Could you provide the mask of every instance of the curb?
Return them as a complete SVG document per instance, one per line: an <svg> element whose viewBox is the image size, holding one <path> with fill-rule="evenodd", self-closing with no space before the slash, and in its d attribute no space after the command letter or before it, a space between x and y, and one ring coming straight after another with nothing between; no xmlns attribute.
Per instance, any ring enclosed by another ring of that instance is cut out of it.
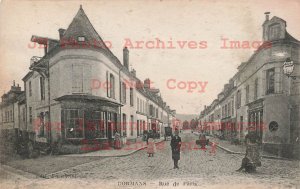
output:
<svg viewBox="0 0 300 189"><path fill-rule="evenodd" d="M39 176L29 172L24 171L20 169L17 169L13 167L8 165L0 164L1 168L6 171L12 174L16 175L20 177L23 177L25 179L35 179L40 178Z"/></svg>
<svg viewBox="0 0 300 189"><path fill-rule="evenodd" d="M131 152L127 154L118 155L104 156L92 156L95 157L123 157L131 155L141 150L143 150L147 148L147 146L143 147L140 147L142 148L136 149L137 150ZM157 144L165 141L163 140L161 141L155 142L155 144ZM90 156L85 156L88 157L92 157Z"/></svg>
<svg viewBox="0 0 300 189"><path fill-rule="evenodd" d="M245 155L245 153L239 152L235 152L228 149L222 146L218 145L216 146L230 154L234 154ZM273 156L261 155L262 158L271 159L284 160L288 160L292 161L292 159L285 158L281 157Z"/></svg>
<svg viewBox="0 0 300 189"><path fill-rule="evenodd" d="M68 155L64 155L62 156L75 157L105 157L103 158L109 157L107 158L112 157L125 157L133 154L139 151L147 148L147 146L145 146L140 148L139 148L131 152L125 154L115 155L102 155L92 156L94 155L79 156L73 155L75 156L71 155L73 156ZM159 141L154 143L157 144L165 141L163 140ZM121 149L120 149L118 150L123 150Z"/></svg>
<svg viewBox="0 0 300 189"><path fill-rule="evenodd" d="M146 148L148 147L146 146L141 148L140 148L134 151L127 154L120 155L110 156L84 156L87 157L123 157L131 155L137 152ZM65 171L63 170L67 170L65 169L60 171L52 173L50 173L39 177L46 179L48 179L52 178L52 176L56 174ZM99 160L95 160L93 161L81 164L80 165L80 166L82 165L89 164L93 162L97 161ZM154 143L157 144L165 141L163 140L159 141ZM72 166L74 167L79 166L79 165L75 165L77 166ZM73 167L68 167L70 168L66 168L69 169Z"/></svg>

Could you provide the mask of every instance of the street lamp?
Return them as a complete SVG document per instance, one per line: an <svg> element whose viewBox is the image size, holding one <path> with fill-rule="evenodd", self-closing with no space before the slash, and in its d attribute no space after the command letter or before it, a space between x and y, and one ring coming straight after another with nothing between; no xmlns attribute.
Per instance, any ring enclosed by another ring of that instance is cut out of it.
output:
<svg viewBox="0 0 300 189"><path fill-rule="evenodd" d="M286 76L290 77L295 80L296 78L296 76L292 76L291 74L293 73L294 69L294 62L289 58L287 58L285 62L283 64L283 71Z"/></svg>

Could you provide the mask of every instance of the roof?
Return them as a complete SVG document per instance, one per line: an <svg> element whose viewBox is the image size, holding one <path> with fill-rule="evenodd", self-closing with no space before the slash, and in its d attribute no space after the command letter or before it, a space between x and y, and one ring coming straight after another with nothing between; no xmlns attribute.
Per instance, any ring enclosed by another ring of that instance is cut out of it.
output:
<svg viewBox="0 0 300 189"><path fill-rule="evenodd" d="M33 74L34 72L33 71L29 71L22 79L23 81L27 81L29 77L30 78Z"/></svg>
<svg viewBox="0 0 300 189"><path fill-rule="evenodd" d="M62 37L63 40L71 40L80 36L84 36L86 38L86 42L89 42L94 45L101 48L108 49L105 45L104 41L102 39L96 31L82 8L82 6L81 5L76 15L73 19L66 31L64 33Z"/></svg>
<svg viewBox="0 0 300 189"><path fill-rule="evenodd" d="M110 50L106 45L91 23L89 19L83 9L81 5L78 11L72 21L68 27L64 32L61 38L60 43L53 48L51 48L47 54L39 60L38 64L42 64L44 60L48 59L55 54L61 50L59 49L69 48L73 46L68 43L73 44L74 40L78 41L77 40L78 37L85 37L85 41L84 44L90 44L91 49L103 52L107 57L111 59L112 62L131 78L135 79L137 81L142 83L138 78L127 69L125 67L119 60ZM159 105L159 104L163 104L163 99L156 94L160 91L158 89L152 90L153 89L148 89L143 86L141 87L137 87L137 90L142 94L146 96ZM102 100L104 101L108 99L102 98L104 99L98 99L94 96L86 95L65 95L65 96L55 99L59 101L62 100L71 99L94 100ZM44 39L49 39L43 37L33 36L31 40L41 40L42 43ZM33 72L29 72L23 79L23 81L27 80L31 76ZM60 48L60 47L66 44L66 47Z"/></svg>

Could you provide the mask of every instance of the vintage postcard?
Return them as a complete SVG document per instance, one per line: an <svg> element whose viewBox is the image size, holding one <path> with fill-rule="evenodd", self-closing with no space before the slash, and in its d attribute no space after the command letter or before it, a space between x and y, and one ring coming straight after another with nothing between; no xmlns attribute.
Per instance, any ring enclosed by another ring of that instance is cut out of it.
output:
<svg viewBox="0 0 300 189"><path fill-rule="evenodd" d="M52 0L1 0L0 8L0 188L107 188L116 189L127 188L158 189L181 188L193 189L200 188L283 188L300 189L300 0L147 0Z"/></svg>

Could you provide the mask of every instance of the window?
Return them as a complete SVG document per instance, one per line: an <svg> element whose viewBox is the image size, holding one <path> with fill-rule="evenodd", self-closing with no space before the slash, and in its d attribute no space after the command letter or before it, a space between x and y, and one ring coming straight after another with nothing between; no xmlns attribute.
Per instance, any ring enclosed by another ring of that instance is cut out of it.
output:
<svg viewBox="0 0 300 189"><path fill-rule="evenodd" d="M110 89L110 97L115 99L115 79L113 75L114 74L110 74L110 85L109 83Z"/></svg>
<svg viewBox="0 0 300 189"><path fill-rule="evenodd" d="M254 90L254 100L256 100L258 96L258 78L255 79Z"/></svg>
<svg viewBox="0 0 300 189"><path fill-rule="evenodd" d="M246 88L246 103L249 103L249 85L247 85Z"/></svg>
<svg viewBox="0 0 300 189"><path fill-rule="evenodd" d="M72 67L72 92L75 93L83 93L83 66L81 65L73 64Z"/></svg>
<svg viewBox="0 0 300 189"><path fill-rule="evenodd" d="M78 42L84 42L85 41L85 37L83 36L79 36L78 38Z"/></svg>
<svg viewBox="0 0 300 189"><path fill-rule="evenodd" d="M45 118L44 120L45 117L44 112L41 112L38 117L39 119L38 125L39 123L38 127L39 125L39 135L40 137L44 137L45 131Z"/></svg>
<svg viewBox="0 0 300 189"><path fill-rule="evenodd" d="M133 132L134 128L133 129L134 120L133 115L131 115L130 128L130 135L133 136Z"/></svg>
<svg viewBox="0 0 300 189"><path fill-rule="evenodd" d="M109 78L109 74L110 73L106 72L106 83L107 97L111 98L109 97L111 97L110 93L110 89Z"/></svg>
<svg viewBox="0 0 300 189"><path fill-rule="evenodd" d="M229 102L228 105L228 116L231 116L231 102Z"/></svg>
<svg viewBox="0 0 300 189"><path fill-rule="evenodd" d="M279 126L277 122L275 121L271 121L273 122L270 122L269 126L269 130L272 132L277 131Z"/></svg>
<svg viewBox="0 0 300 189"><path fill-rule="evenodd" d="M123 114L123 125L122 123L123 129L123 136L127 136L127 121L126 114Z"/></svg>
<svg viewBox="0 0 300 189"><path fill-rule="evenodd" d="M29 83L29 96L32 96L32 84L30 80Z"/></svg>
<svg viewBox="0 0 300 189"><path fill-rule="evenodd" d="M32 123L32 107L29 107L29 123Z"/></svg>
<svg viewBox="0 0 300 189"><path fill-rule="evenodd" d="M94 138L104 138L108 137L106 135L105 123L103 117L104 119L104 112L99 111L96 111L92 112L90 123L87 124L90 124L88 128L89 128L88 131L91 131L94 136Z"/></svg>
<svg viewBox="0 0 300 189"><path fill-rule="evenodd" d="M66 110L66 138L83 138L83 112L77 109L73 109L75 110Z"/></svg>
<svg viewBox="0 0 300 189"><path fill-rule="evenodd" d="M41 100L45 100L45 79L42 77L40 77L40 90Z"/></svg>
<svg viewBox="0 0 300 189"><path fill-rule="evenodd" d="M132 101L134 101L133 98L133 88L130 88L130 105L133 106L134 106L134 102Z"/></svg>
<svg viewBox="0 0 300 189"><path fill-rule="evenodd" d="M240 108L241 106L241 91L239 90L237 91L236 104L237 108Z"/></svg>
<svg viewBox="0 0 300 189"><path fill-rule="evenodd" d="M22 110L23 115L23 119L22 119L25 124L26 118L26 109L24 107Z"/></svg>
<svg viewBox="0 0 300 189"><path fill-rule="evenodd" d="M231 109L232 115L234 115L234 97L232 97L231 106L232 111Z"/></svg>
<svg viewBox="0 0 300 189"><path fill-rule="evenodd" d="M10 110L10 122L13 122L13 112L14 111Z"/></svg>
<svg viewBox="0 0 300 189"><path fill-rule="evenodd" d="M267 89L266 94L273 94L275 91L275 69L273 68L268 70L267 71L266 77L267 79Z"/></svg>
<svg viewBox="0 0 300 189"><path fill-rule="evenodd" d="M125 103L126 103L126 85L123 81L122 86L122 102Z"/></svg>
<svg viewBox="0 0 300 189"><path fill-rule="evenodd" d="M7 112L6 110L5 115L4 122L7 122Z"/></svg>
<svg viewBox="0 0 300 189"><path fill-rule="evenodd" d="M222 118L226 117L224 115L224 106L222 106Z"/></svg>
<svg viewBox="0 0 300 189"><path fill-rule="evenodd" d="M140 121L138 119L137 122L137 136L141 135L140 134L140 130L139 126L140 126L139 123L140 125Z"/></svg>
<svg viewBox="0 0 300 189"><path fill-rule="evenodd" d="M150 116L153 116L153 105L149 105L149 112Z"/></svg>
<svg viewBox="0 0 300 189"><path fill-rule="evenodd" d="M278 39L280 36L280 25L278 24L274 24L276 25L271 25L269 28L269 38L270 40L274 39Z"/></svg>
<svg viewBox="0 0 300 189"><path fill-rule="evenodd" d="M244 133L243 126L243 116L240 116L240 125L239 123L240 131L240 136L242 137Z"/></svg>

